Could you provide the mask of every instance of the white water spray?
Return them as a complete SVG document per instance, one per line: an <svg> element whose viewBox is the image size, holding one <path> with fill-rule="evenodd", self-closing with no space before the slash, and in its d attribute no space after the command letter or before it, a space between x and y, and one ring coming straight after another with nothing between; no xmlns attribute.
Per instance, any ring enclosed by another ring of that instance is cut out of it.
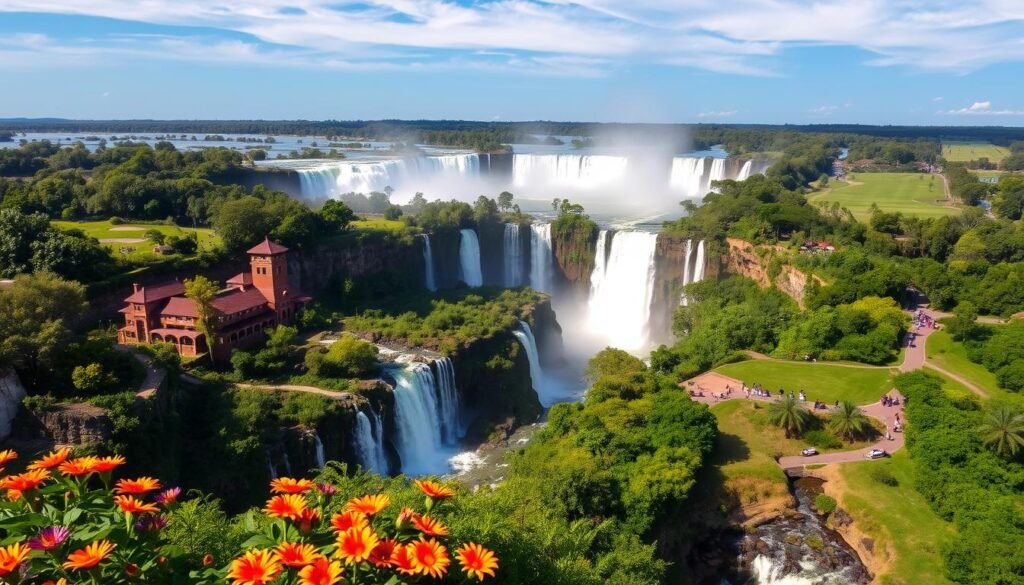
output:
<svg viewBox="0 0 1024 585"><path fill-rule="evenodd" d="M738 181L743 181L750 177L752 168L752 160L747 160L742 166L735 180Z"/></svg>
<svg viewBox="0 0 1024 585"><path fill-rule="evenodd" d="M539 185L548 188L569 188L587 190L608 186L622 181L627 174L628 158L620 156L570 154L516 154L513 159L513 185L518 188L526 188Z"/></svg>
<svg viewBox="0 0 1024 585"><path fill-rule="evenodd" d="M643 232L622 231L612 234L611 247L605 260L604 256L604 244L608 232L604 231L599 234L595 268L591 278L591 291L588 306L588 330L606 340L612 346L628 350L641 350L648 342L648 322L654 286L655 268L654 258L657 235Z"/></svg>
<svg viewBox="0 0 1024 585"><path fill-rule="evenodd" d="M532 387L537 394L542 404L546 407L551 405L550 397L546 393L547 386L540 360L536 341L531 328L527 322L519 321L519 328L512 331L513 335L517 338L525 350L528 360L530 371Z"/></svg>
<svg viewBox="0 0 1024 585"><path fill-rule="evenodd" d="M435 361L437 389L439 396L441 430L442 438L445 444L450 445L456 444L463 433L460 421L460 401L457 387L455 382L454 367L450 359L445 357Z"/></svg>
<svg viewBox="0 0 1024 585"><path fill-rule="evenodd" d="M383 424L379 414L373 411L375 427L366 414L359 410L356 415L355 444L362 466L366 469L382 476L389 474L389 466L383 445Z"/></svg>
<svg viewBox="0 0 1024 585"><path fill-rule="evenodd" d="M318 469L323 469L326 463L325 450L322 442L317 433L313 432L313 437L315 448L315 452L316 464Z"/></svg>
<svg viewBox="0 0 1024 585"><path fill-rule="evenodd" d="M531 245L530 286L536 290L550 293L552 288L551 283L553 256L551 241L551 224L531 224Z"/></svg>
<svg viewBox="0 0 1024 585"><path fill-rule="evenodd" d="M522 285L522 272L523 265L522 250L519 237L520 233L520 225L507 222L504 227L503 239L504 275L505 288L514 288Z"/></svg>
<svg viewBox="0 0 1024 585"><path fill-rule="evenodd" d="M462 229L460 232L460 258L461 280L471 287L480 287L483 283L479 242L476 231L472 229Z"/></svg>
<svg viewBox="0 0 1024 585"><path fill-rule="evenodd" d="M703 280L706 266L705 259L705 243L702 239L698 244L696 253L696 257L694 269L694 276L692 282L699 282Z"/></svg>

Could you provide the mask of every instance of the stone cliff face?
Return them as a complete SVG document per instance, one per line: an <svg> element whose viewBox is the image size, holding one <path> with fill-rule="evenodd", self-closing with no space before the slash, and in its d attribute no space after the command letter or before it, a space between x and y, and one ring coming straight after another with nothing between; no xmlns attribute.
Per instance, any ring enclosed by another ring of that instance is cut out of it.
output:
<svg viewBox="0 0 1024 585"><path fill-rule="evenodd" d="M561 225L557 220L552 226L552 249L555 260L556 278L561 286L568 287L584 292L589 289L590 277L595 265L596 247L599 231L593 222L587 220Z"/></svg>
<svg viewBox="0 0 1024 585"><path fill-rule="evenodd" d="M657 236L655 258L655 281L649 323L651 340L658 343L669 343L672 338L671 329L673 313L678 306L684 283L687 238L661 233Z"/></svg>
<svg viewBox="0 0 1024 585"><path fill-rule="evenodd" d="M743 240L727 237L728 250L723 259L723 270L728 273L746 277L755 281L763 288L774 286L803 306L805 292L809 279L808 275L796 268L781 261L785 250L780 247L763 245L757 246ZM771 262L774 257L780 257L780 262L777 274L772 274ZM820 278L813 276L819 283L825 284Z"/></svg>
<svg viewBox="0 0 1024 585"><path fill-rule="evenodd" d="M14 422L13 438L20 441L39 441L54 445L79 446L102 442L109 437L111 430L111 423L104 409L85 403L60 403L46 410L32 411L22 408Z"/></svg>
<svg viewBox="0 0 1024 585"><path fill-rule="evenodd" d="M323 245L310 252L289 254L289 274L303 292L313 294L325 291L343 279L365 277L387 272L407 278L412 286L424 286L424 263L422 253L422 243L415 239L411 242L381 239L359 242L354 245L331 246Z"/></svg>

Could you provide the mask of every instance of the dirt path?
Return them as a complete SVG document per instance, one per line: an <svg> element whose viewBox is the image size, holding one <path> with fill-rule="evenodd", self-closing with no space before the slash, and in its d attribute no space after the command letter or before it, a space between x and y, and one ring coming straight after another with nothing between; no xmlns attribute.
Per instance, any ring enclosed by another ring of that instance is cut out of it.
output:
<svg viewBox="0 0 1024 585"><path fill-rule="evenodd" d="M232 383L231 385L238 388L259 389L264 390L296 392L315 394L339 400L346 399L351 399L355 396L351 392L335 391L309 386L283 384L285 385L262 384ZM207 382L190 374L184 373L180 377L185 381L192 384L203 384Z"/></svg>
<svg viewBox="0 0 1024 585"><path fill-rule="evenodd" d="M116 352L129 353L144 366L146 374L136 393L136 397L146 399L153 397L164 383L166 376L166 371L156 366L149 355L136 351L129 347L115 344L113 347Z"/></svg>
<svg viewBox="0 0 1024 585"><path fill-rule="evenodd" d="M860 369L891 369L892 366L875 366L871 365L842 362L826 362L804 361L789 360L774 358L765 354L750 350L746 350L742 352L752 359L762 361L768 361L784 363L792 365L805 365L809 366L822 365Z"/></svg>

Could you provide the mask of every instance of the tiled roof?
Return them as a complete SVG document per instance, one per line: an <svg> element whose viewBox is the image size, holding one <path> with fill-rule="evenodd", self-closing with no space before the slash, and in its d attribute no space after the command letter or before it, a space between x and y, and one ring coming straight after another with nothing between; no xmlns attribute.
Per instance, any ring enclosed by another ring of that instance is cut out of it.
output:
<svg viewBox="0 0 1024 585"><path fill-rule="evenodd" d="M172 297L161 311L160 315L186 317L197 317L194 301L185 297Z"/></svg>
<svg viewBox="0 0 1024 585"><path fill-rule="evenodd" d="M219 312L225 315L229 315L240 312L244 310L258 307L267 303L267 300L259 290L255 288L251 288L243 291L236 289L218 296L213 301L213 307Z"/></svg>
<svg viewBox="0 0 1024 585"><path fill-rule="evenodd" d="M161 300L171 297L183 295L185 291L182 282L176 281L156 286L142 287L124 300L128 303L137 303L141 304Z"/></svg>
<svg viewBox="0 0 1024 585"><path fill-rule="evenodd" d="M227 280L227 284L232 286L245 285L252 285L253 280L251 272L242 272Z"/></svg>
<svg viewBox="0 0 1024 585"><path fill-rule="evenodd" d="M288 248L275 242L270 241L268 237L263 241L252 248L246 253L254 255L274 255L284 253L288 251Z"/></svg>

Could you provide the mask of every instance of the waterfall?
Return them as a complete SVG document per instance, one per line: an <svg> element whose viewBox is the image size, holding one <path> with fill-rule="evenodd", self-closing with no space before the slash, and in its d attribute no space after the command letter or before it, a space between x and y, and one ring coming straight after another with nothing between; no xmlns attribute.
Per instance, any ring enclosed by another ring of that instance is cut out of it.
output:
<svg viewBox="0 0 1024 585"><path fill-rule="evenodd" d="M522 285L522 272L523 262L519 237L520 233L520 225L507 222L504 227L503 241L504 253L504 266L505 288L514 288Z"/></svg>
<svg viewBox="0 0 1024 585"><path fill-rule="evenodd" d="M283 462L285 469L286 475L290 478L293 474L288 455L287 450L283 448Z"/></svg>
<svg viewBox="0 0 1024 585"><path fill-rule="evenodd" d="M383 476L389 473L388 461L384 451L383 442L383 423L378 413L373 412L375 425L371 423L369 417L360 410L356 415L355 442L357 453L363 468Z"/></svg>
<svg viewBox="0 0 1024 585"><path fill-rule="evenodd" d="M607 241L609 233L608 230L600 230L598 238L595 248L595 266L591 274L591 297L593 297L594 291L603 283L606 274L607 252Z"/></svg>
<svg viewBox="0 0 1024 585"><path fill-rule="evenodd" d="M268 166L293 169L298 173L302 195L309 198L319 198L352 192L365 193L384 190L388 185L395 189L412 188L425 181L468 179L477 178L480 174L480 160L477 154L456 154L439 156L415 157L375 161L358 161L294 160L268 161L262 166Z"/></svg>
<svg viewBox="0 0 1024 585"><path fill-rule="evenodd" d="M512 331L513 335L517 338L522 345L527 355L530 370L531 382L533 388L541 402L545 406L551 406L549 399L545 393L546 387L542 367L540 363L539 354L535 338L529 324L523 321L519 321L519 328Z"/></svg>
<svg viewBox="0 0 1024 585"><path fill-rule="evenodd" d="M479 242L477 234L473 229L462 229L460 232L460 258L461 280L471 287L480 287L483 283Z"/></svg>
<svg viewBox="0 0 1024 585"><path fill-rule="evenodd" d="M705 157L674 157L672 163L670 182L671 189L682 191L685 197L700 197L706 193L705 185L703 179L705 168Z"/></svg>
<svg viewBox="0 0 1024 585"><path fill-rule="evenodd" d="M705 244L704 239L698 242L694 270L694 274L692 282L698 282L703 281L705 269Z"/></svg>
<svg viewBox="0 0 1024 585"><path fill-rule="evenodd" d="M265 454L271 479L278 479L278 473L276 468L273 462L271 454L269 447L265 448Z"/></svg>
<svg viewBox="0 0 1024 585"><path fill-rule="evenodd" d="M573 188L580 189L594 189L621 181L625 178L628 162L627 157L602 155L560 154L514 154L513 159L513 185L520 188L533 186Z"/></svg>
<svg viewBox="0 0 1024 585"><path fill-rule="evenodd" d="M428 234L424 234L423 237L424 245L423 254L425 266L425 285L428 290L436 292L437 288L435 273L430 237Z"/></svg>
<svg viewBox="0 0 1024 585"><path fill-rule="evenodd" d="M436 370L436 385L439 393L441 432L444 443L449 445L456 444L463 434L460 419L460 402L455 380L454 367L450 359L445 357L434 361L434 366Z"/></svg>
<svg viewBox="0 0 1024 585"><path fill-rule="evenodd" d="M318 469L323 469L326 463L325 450L322 442L317 433L315 431L312 436L314 441L316 462Z"/></svg>
<svg viewBox="0 0 1024 585"><path fill-rule="evenodd" d="M725 166L726 158L712 158L711 165L707 183L707 189L708 191L712 190L711 183L725 178Z"/></svg>
<svg viewBox="0 0 1024 585"><path fill-rule="evenodd" d="M685 248L684 267L683 284L684 286L690 283L690 263L692 251L692 240L687 239ZM680 300L680 305L685 306L688 304L688 300L684 291L681 295Z"/></svg>
<svg viewBox="0 0 1024 585"><path fill-rule="evenodd" d="M628 350L640 350L648 343L648 323L654 286L656 234L631 231L615 232L611 237L611 248L605 260L603 244L607 233L602 231L599 236L595 268L591 278L591 290L588 305L588 328L608 341L612 345Z"/></svg>
<svg viewBox="0 0 1024 585"><path fill-rule="evenodd" d="M742 166L735 180L740 181L746 180L751 175L752 165L752 160L746 160Z"/></svg>
<svg viewBox="0 0 1024 585"><path fill-rule="evenodd" d="M551 279L553 256L551 241L551 224L531 224L531 244L530 285L534 290L551 293Z"/></svg>

